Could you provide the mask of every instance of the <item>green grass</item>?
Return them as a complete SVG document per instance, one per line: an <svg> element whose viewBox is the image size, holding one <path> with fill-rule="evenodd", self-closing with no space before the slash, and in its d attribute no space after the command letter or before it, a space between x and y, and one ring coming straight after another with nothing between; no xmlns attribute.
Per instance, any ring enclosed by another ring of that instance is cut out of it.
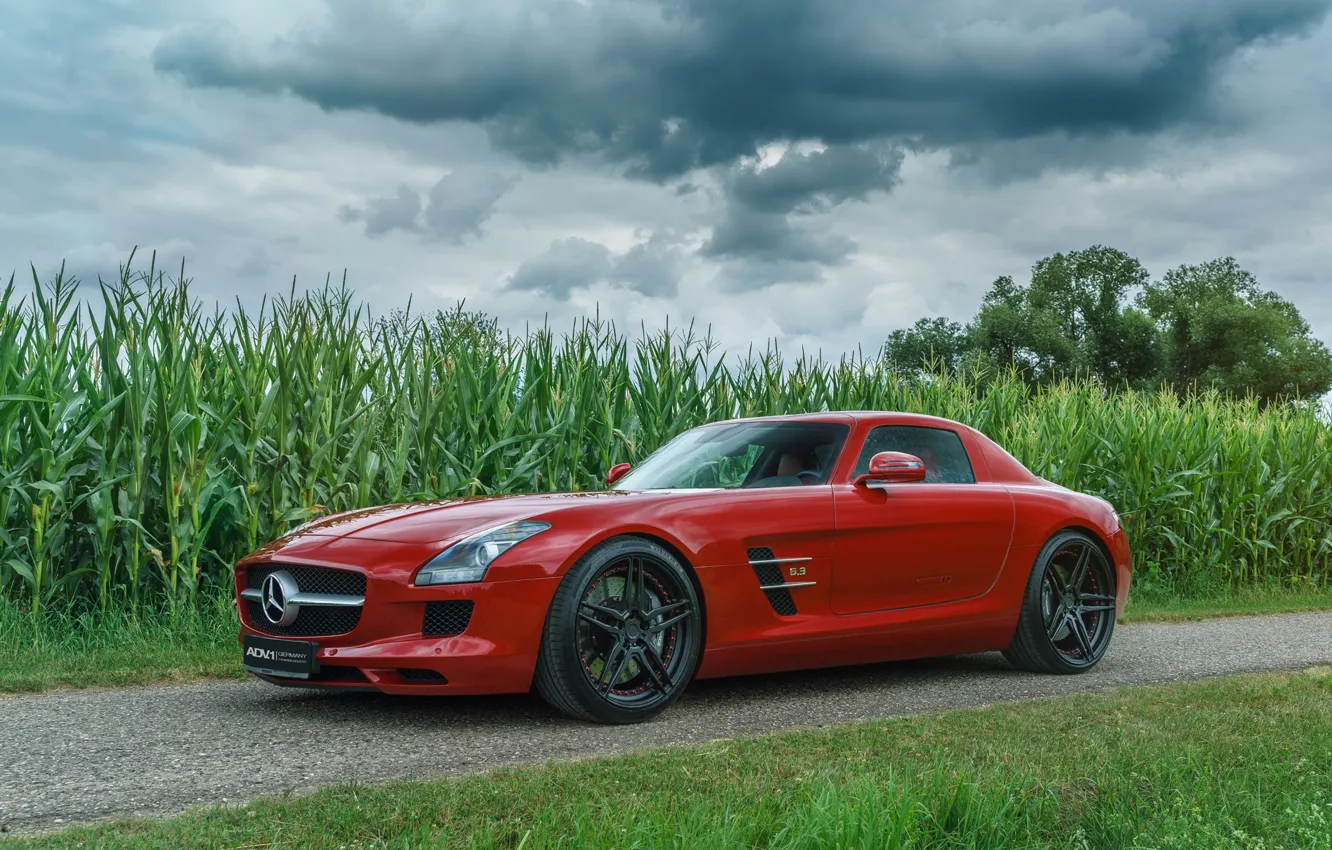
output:
<svg viewBox="0 0 1332 850"><path fill-rule="evenodd" d="M302 798L269 798L242 807L209 809L164 821L129 821L14 841L13 847L184 848L539 848L554 847L811 848L1225 848L1315 850L1332 847L1332 667L1297 674L1259 676L1086 695L838 728L648 751L640 754L511 770L462 779L333 788ZM632 740L632 729L609 733Z"/></svg>
<svg viewBox="0 0 1332 850"><path fill-rule="evenodd" d="M220 599L182 610L173 620L172 615L143 608L134 614L122 605L99 617L49 614L35 630L28 614L0 598L0 693L36 692L73 687L118 686L240 676L236 618L228 601Z"/></svg>
<svg viewBox="0 0 1332 850"><path fill-rule="evenodd" d="M1313 611L1332 611L1332 589L1308 586L1298 588L1262 586L1184 596L1158 590L1132 594L1129 605L1120 619L1120 623L1155 622L1178 622L1222 617L1289 613Z"/></svg>
<svg viewBox="0 0 1332 850"><path fill-rule="evenodd" d="M67 614L48 614L35 632L27 612L0 598L0 693L40 692L57 689L129 685L240 677L236 637L238 625L230 600L218 596L201 599L199 605L183 607L174 621L169 613L143 608L134 613L126 606L115 606L106 615L74 617ZM1332 590L1310 587L1298 590L1264 587L1218 592L1194 598L1178 597L1162 590L1134 594L1121 622L1173 622L1221 617L1311 611L1332 611Z"/></svg>

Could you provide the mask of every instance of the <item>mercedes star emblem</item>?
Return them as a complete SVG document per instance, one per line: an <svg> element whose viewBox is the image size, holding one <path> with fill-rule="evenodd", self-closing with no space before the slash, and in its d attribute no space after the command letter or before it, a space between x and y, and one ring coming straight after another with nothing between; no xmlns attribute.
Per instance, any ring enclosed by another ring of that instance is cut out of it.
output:
<svg viewBox="0 0 1332 850"><path fill-rule="evenodd" d="M264 616L271 624L282 627L292 625L299 614L300 606L293 599L299 591L294 578L287 570L279 570L265 577L262 586L261 606Z"/></svg>

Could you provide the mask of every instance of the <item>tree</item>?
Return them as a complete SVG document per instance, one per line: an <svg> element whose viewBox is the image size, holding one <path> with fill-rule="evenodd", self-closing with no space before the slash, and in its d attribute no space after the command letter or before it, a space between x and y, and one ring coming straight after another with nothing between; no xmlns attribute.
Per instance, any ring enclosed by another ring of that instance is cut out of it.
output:
<svg viewBox="0 0 1332 850"><path fill-rule="evenodd" d="M1149 279L1148 273L1138 260L1119 250L1097 245L1084 250L1054 255L1040 261L1034 266L1028 297L1032 311L1051 313L1048 323L1059 329L1062 338L1074 343L1077 351L1071 356L1073 371L1097 375L1108 383L1136 382L1157 370L1151 322L1140 312L1125 307L1129 295L1145 286Z"/></svg>
<svg viewBox="0 0 1332 850"><path fill-rule="evenodd" d="M1209 387L1234 395L1252 393L1267 403L1282 399L1312 399L1332 388L1332 355L1324 344L1311 336L1308 325L1293 304L1258 286L1257 280L1231 257L1179 267L1155 283L1139 261L1116 249L1097 245L1084 250L1055 254L1034 264L1029 284L1020 286L1009 276L997 278L984 298L978 314L966 328L946 318L923 319L889 337L882 356L896 369L918 371L940 363L948 372L976 374L1014 366L1034 384L1072 375L1097 377L1110 386L1153 388L1168 384L1181 393Z"/></svg>
<svg viewBox="0 0 1332 850"><path fill-rule="evenodd" d="M1157 370L1154 324L1143 312L1126 306L1129 294L1145 285L1149 275L1137 260L1116 249L1094 246L1085 250L1049 256L1034 265L1030 285L1022 287L1006 276L997 279L970 328L971 343L999 365L1015 364L1034 381L1044 381L1071 374L1094 375L1109 383L1140 384Z"/></svg>
<svg viewBox="0 0 1332 850"><path fill-rule="evenodd" d="M1037 308L1032 304L1029 288L1015 284L1011 277L1005 276L997 279L983 300L980 311L969 328L970 346L979 351L984 361L998 367L1015 366L1033 382L1048 380L1076 368L1077 341L1067 337L1057 316L1050 310Z"/></svg>
<svg viewBox="0 0 1332 850"><path fill-rule="evenodd" d="M1325 394L1332 385L1332 356L1325 345L1311 336L1309 326L1294 305L1272 292L1261 289L1254 276L1229 257L1197 265L1184 265L1167 273L1162 281L1147 285L1138 300L1159 329L1162 339L1162 376L1183 392L1196 388L1213 388L1237 395L1251 392L1267 403L1284 398L1311 398Z"/></svg>
<svg viewBox="0 0 1332 850"><path fill-rule="evenodd" d="M1029 335L1026 326L1026 315L1025 290L1015 284L1011 276L1002 276L993 283L990 291L983 297L981 310L968 328L969 345L972 349L981 352L989 361L1006 366L1018 363L1025 350Z"/></svg>
<svg viewBox="0 0 1332 850"><path fill-rule="evenodd" d="M894 330L884 346L883 357L890 366L899 371L933 370L941 367L946 372L952 375L956 372L968 343L967 332L961 324L941 317L919 319L911 328Z"/></svg>

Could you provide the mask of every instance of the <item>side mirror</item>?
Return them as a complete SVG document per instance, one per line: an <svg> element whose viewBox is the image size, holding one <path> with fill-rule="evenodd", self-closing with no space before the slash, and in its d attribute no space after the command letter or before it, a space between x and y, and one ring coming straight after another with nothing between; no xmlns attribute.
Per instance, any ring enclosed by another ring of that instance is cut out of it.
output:
<svg viewBox="0 0 1332 850"><path fill-rule="evenodd" d="M853 483L857 486L864 486L868 488L882 488L890 484L921 482L925 480L927 470L924 462L918 457L902 452L891 451L878 453L871 458L867 472L857 477Z"/></svg>
<svg viewBox="0 0 1332 850"><path fill-rule="evenodd" d="M632 467L630 463L620 463L611 467L606 476L606 483L609 487L629 472Z"/></svg>

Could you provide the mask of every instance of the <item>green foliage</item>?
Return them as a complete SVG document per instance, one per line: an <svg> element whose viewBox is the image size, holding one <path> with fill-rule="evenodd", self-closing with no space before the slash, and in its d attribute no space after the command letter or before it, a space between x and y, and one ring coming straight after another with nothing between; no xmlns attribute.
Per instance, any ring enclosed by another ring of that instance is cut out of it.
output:
<svg viewBox="0 0 1332 850"><path fill-rule="evenodd" d="M1018 286L1008 277L997 280L970 329L971 345L997 364L1017 364L1035 380L1046 381L1073 374L1094 375L1109 383L1137 383L1155 371L1150 322L1138 311L1123 308L1128 294L1144 286L1149 276L1138 261L1115 249L1096 247L1046 258L1035 264L1029 286Z"/></svg>
<svg viewBox="0 0 1332 850"><path fill-rule="evenodd" d="M194 605L166 611L114 602L108 609L86 608L81 613L49 608L35 624L28 609L19 603L0 596L0 693L40 692L55 688L128 685L242 676L237 660L236 636L239 628L235 603L228 594L197 598Z"/></svg>
<svg viewBox="0 0 1332 850"><path fill-rule="evenodd" d="M99 310L82 308L64 277L21 297L12 279L0 296L0 594L24 605L37 620L44 611L134 609L143 602L181 606L228 589L235 560L311 516L380 503L475 494L596 489L612 463L639 460L683 429L722 418L835 409L905 410L942 415L974 425L1006 446L1038 474L1069 487L1103 495L1123 510L1142 572L1166 587L1241 587L1258 582L1326 586L1332 549L1332 461L1328 425L1306 409L1230 400L1213 389L1199 394L1108 392L1098 383L1057 381L1034 387L1009 372L992 371L985 380L899 371L888 361L848 356L834 362L806 355L788 362L775 347L726 360L707 337L669 326L633 340L599 319L582 320L562 335L543 327L518 338L500 333L491 320L462 310L424 315L401 311L376 319L341 286L267 302L257 311L205 312L181 278L171 279L151 267L93 288ZM1049 284L1048 299L1071 297L1072 289Z"/></svg>
<svg viewBox="0 0 1332 850"><path fill-rule="evenodd" d="M968 336L965 328L961 324L942 317L921 318L909 328L896 330L891 333L883 353L885 363L895 370L908 371L924 366L928 371L956 374L962 365L964 356L968 348Z"/></svg>
<svg viewBox="0 0 1332 850"><path fill-rule="evenodd" d="M925 319L891 334L884 348L884 359L896 369L980 376L1013 367L1031 383L1046 383L1069 377L1092 377L1110 386L1150 390L1169 385L1182 395L1204 388L1239 397L1252 394L1267 404L1281 400L1316 398L1332 388L1332 353L1310 334L1309 327L1292 304L1259 288L1254 277L1229 258L1177 268L1155 283L1137 260L1114 248L1096 247L1048 257L1034 265L1029 285L1019 285L1006 276L996 280L973 321L966 327L944 318Z"/></svg>
<svg viewBox="0 0 1332 850"><path fill-rule="evenodd" d="M1332 386L1332 356L1321 342L1309 337L1309 327L1293 304L1259 287L1255 278L1228 257L1199 265L1180 267L1167 273L1161 282L1147 285L1138 300L1161 328L1164 373L1176 386L1212 388L1232 393L1252 392L1263 400L1319 396Z"/></svg>

